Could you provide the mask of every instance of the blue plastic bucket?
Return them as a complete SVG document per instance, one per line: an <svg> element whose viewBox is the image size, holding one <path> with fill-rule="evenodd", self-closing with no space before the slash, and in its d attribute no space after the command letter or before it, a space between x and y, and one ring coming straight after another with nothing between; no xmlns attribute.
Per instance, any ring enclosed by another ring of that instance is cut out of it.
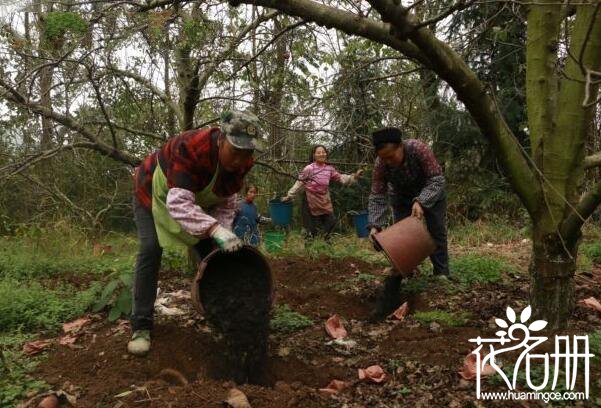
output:
<svg viewBox="0 0 601 408"><path fill-rule="evenodd" d="M279 199L272 199L269 203L269 208L273 226L274 225L284 227L289 226L292 220L292 203L288 202L283 202Z"/></svg>
<svg viewBox="0 0 601 408"><path fill-rule="evenodd" d="M367 227L368 223L368 212L364 210L352 215L353 221L356 231L358 238L364 238L369 235Z"/></svg>

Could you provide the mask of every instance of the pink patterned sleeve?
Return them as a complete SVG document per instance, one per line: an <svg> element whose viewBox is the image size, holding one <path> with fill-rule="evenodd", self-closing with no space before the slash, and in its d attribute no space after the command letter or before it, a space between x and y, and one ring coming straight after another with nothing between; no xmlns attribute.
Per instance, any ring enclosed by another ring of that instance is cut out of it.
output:
<svg viewBox="0 0 601 408"><path fill-rule="evenodd" d="M203 211L203 209L195 203L195 194L188 190L180 188L171 188L168 192L166 200L167 208L171 217L179 223L186 232L201 239L208 238L208 231L219 221Z"/></svg>
<svg viewBox="0 0 601 408"><path fill-rule="evenodd" d="M332 166L331 179L332 180L342 184L343 185L348 185L353 184L356 180L353 174L342 174L339 172L333 167Z"/></svg>
<svg viewBox="0 0 601 408"><path fill-rule="evenodd" d="M231 230L238 206L238 194L233 194L225 199L225 201L210 211L210 213L217 221L220 225L229 230Z"/></svg>
<svg viewBox="0 0 601 408"><path fill-rule="evenodd" d="M341 182L342 176L332 165L331 170L331 172L330 179L337 182Z"/></svg>

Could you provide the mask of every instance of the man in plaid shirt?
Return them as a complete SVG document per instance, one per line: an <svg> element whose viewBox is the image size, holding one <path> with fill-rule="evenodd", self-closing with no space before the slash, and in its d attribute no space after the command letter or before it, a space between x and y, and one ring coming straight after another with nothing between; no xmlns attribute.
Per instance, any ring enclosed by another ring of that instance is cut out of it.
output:
<svg viewBox="0 0 601 408"><path fill-rule="evenodd" d="M136 263L133 290L133 306L131 318L133 335L128 344L128 351L135 355L145 355L150 349L150 334L153 324L153 314L157 288L158 273L164 248L182 246L192 247L201 259L207 255L216 247L225 252L237 251L244 244L231 230L237 207L237 193L242 187L244 178L253 166L253 152L258 149L260 141L257 117L250 112L228 111L222 115L220 127L188 131L170 139L163 147L151 154L136 168L134 178L134 216L138 232L139 248Z"/></svg>
<svg viewBox="0 0 601 408"><path fill-rule="evenodd" d="M436 244L436 250L430 257L435 275L447 276L449 274L448 261L446 217L446 202L445 181L442 170L431 149L423 142L413 139L402 140L401 130L395 128L385 128L372 133L372 140L377 154L372 177L372 184L368 207L368 228L370 228L370 238L387 224L389 200L393 210L393 219L395 223L409 216L414 216L420 219L425 218L428 229ZM401 276L394 275L387 278L384 291L388 301L382 300L379 305L381 314L398 307Z"/></svg>

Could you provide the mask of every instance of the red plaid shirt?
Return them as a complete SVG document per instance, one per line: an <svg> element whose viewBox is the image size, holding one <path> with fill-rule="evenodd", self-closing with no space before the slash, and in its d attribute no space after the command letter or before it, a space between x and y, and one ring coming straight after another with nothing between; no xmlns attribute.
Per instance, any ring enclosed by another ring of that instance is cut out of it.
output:
<svg viewBox="0 0 601 408"><path fill-rule="evenodd" d="M172 138L160 149L147 156L135 170L134 177L134 192L140 204L146 208L151 208L152 196L152 177L158 161L166 177L168 188L178 187L196 193L201 191L210 184L218 165L218 150L217 139L220 133L220 128L209 128L211 129L192 130L184 132L178 136ZM227 172L221 169L212 190L219 197L228 197L241 190L244 177L253 166L254 161L251 159L245 168L235 173Z"/></svg>

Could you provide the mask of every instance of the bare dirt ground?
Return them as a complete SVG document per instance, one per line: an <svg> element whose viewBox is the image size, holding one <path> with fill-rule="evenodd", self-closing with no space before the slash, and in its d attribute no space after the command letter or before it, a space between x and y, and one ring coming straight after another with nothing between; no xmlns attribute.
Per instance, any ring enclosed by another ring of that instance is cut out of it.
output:
<svg viewBox="0 0 601 408"><path fill-rule="evenodd" d="M269 340L269 386L239 385L253 407L297 407L516 406L516 402L480 402L475 400L475 381L465 381L458 375L466 355L475 347L467 339L495 333L494 317L504 317L507 305L521 311L527 304L528 278L525 268L521 275L504 277L503 283L473 285L466 289L449 282L430 279L420 293L407 295L411 311L405 320L373 323L368 319L380 280L367 275L383 276L383 268L354 259L312 259L298 258L272 258L271 263L276 279L276 304L285 304L314 320L313 326L291 334L271 333ZM181 300L176 304L186 313L179 316L158 316L150 355L144 358L135 358L126 354L126 345L130 332L126 323L108 323L103 315L96 315L75 344L70 347L55 345L35 374L57 390L61 389L77 397L77 407L221 407L228 392L235 384L220 377L220 358L223 352L205 322L189 306L189 301ZM412 317L416 311L438 310L465 314L466 322L458 327L419 322ZM355 346L348 348L329 343L331 339L324 330L324 323L334 312L341 316ZM569 333L586 333L601 329L600 313L578 306ZM578 279L578 299L591 296L601 297L601 268L596 266L592 275ZM383 385L358 381L357 369L379 364L388 375ZM189 288L189 280L174 275L163 276L159 286L165 292ZM317 391L334 379L350 382L351 386L334 396ZM593 368L592 379L599 378L598 368ZM543 403L532 402L521 406L543 406ZM519 254L515 248L498 248ZM485 389L496 388L485 382Z"/></svg>

